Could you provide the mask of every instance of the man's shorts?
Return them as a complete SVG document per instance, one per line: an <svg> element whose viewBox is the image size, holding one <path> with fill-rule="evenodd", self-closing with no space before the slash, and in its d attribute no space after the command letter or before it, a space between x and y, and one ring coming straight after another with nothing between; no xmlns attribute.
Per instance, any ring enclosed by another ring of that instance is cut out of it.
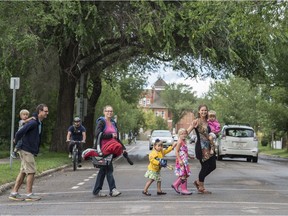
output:
<svg viewBox="0 0 288 216"><path fill-rule="evenodd" d="M36 173L36 165L34 155L29 152L22 150L20 150L19 153L21 161L21 165L20 170L22 173L28 174L32 174Z"/></svg>

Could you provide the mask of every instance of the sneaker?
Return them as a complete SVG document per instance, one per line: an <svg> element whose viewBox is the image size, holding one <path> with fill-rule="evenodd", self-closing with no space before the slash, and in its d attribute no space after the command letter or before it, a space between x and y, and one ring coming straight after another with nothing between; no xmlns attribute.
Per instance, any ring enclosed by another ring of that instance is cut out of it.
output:
<svg viewBox="0 0 288 216"><path fill-rule="evenodd" d="M32 193L33 194L27 195L26 196L25 201L36 201L41 199L41 197L36 195Z"/></svg>
<svg viewBox="0 0 288 216"><path fill-rule="evenodd" d="M12 158L15 159L17 158L17 153L16 152L12 152L11 155Z"/></svg>
<svg viewBox="0 0 288 216"><path fill-rule="evenodd" d="M120 195L122 193L120 192L115 188L114 188L110 194L110 196L115 197Z"/></svg>
<svg viewBox="0 0 288 216"><path fill-rule="evenodd" d="M22 201L26 199L18 193L13 194L11 193L9 197L9 199L17 201Z"/></svg>
<svg viewBox="0 0 288 216"><path fill-rule="evenodd" d="M68 158L72 158L72 154L70 153L69 152Z"/></svg>
<svg viewBox="0 0 288 216"><path fill-rule="evenodd" d="M104 193L100 190L98 193L97 195L96 193L97 196L102 197L106 197L108 195Z"/></svg>

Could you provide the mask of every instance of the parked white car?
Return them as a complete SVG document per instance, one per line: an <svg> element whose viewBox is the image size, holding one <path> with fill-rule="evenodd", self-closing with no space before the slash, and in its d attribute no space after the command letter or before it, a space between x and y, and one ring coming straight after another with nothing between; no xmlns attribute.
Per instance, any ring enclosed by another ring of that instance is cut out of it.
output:
<svg viewBox="0 0 288 216"><path fill-rule="evenodd" d="M244 157L249 162L253 161L253 162L257 163L258 159L258 141L254 130L252 127L244 125L224 125L221 131L220 136L216 143L216 151L218 160L222 160L224 158L222 157L237 158Z"/></svg>
<svg viewBox="0 0 288 216"><path fill-rule="evenodd" d="M150 136L149 137L149 150L152 150L154 144L156 139L158 139L162 141L163 143L163 147L167 147L173 144L174 142L173 136L169 130L154 130Z"/></svg>

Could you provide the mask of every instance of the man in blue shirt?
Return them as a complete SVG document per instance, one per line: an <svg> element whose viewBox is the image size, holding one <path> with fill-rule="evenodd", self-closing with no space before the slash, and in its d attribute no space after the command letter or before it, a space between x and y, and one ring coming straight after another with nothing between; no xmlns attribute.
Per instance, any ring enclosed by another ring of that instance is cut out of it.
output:
<svg viewBox="0 0 288 216"><path fill-rule="evenodd" d="M15 143L22 139L22 144L19 150L19 153L21 161L21 168L19 173L16 179L15 185L8 199L19 201L25 200L28 201L36 201L42 198L32 193L32 188L35 176L36 170L35 156L39 153L39 149L41 140L42 128L42 121L47 118L48 112L48 106L44 104L41 104L36 107L37 118L32 120L27 123L19 130L17 132L15 136ZM18 191L23 182L26 176L26 187L27 195L23 196L18 193Z"/></svg>
<svg viewBox="0 0 288 216"><path fill-rule="evenodd" d="M72 156L72 152L74 144L72 144L71 145L70 140L76 141L80 141L83 143L85 143L86 139L86 128L82 125L81 124L81 120L79 117L75 117L73 123L68 129L66 140L66 142L69 142L69 158L73 157ZM78 167L81 167L81 162L82 146L80 145L78 145Z"/></svg>

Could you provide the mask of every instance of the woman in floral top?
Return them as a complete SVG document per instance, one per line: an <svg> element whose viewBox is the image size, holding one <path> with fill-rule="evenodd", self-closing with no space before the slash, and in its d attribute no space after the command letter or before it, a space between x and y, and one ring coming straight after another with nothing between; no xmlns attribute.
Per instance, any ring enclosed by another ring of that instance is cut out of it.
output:
<svg viewBox="0 0 288 216"><path fill-rule="evenodd" d="M194 181L194 185L195 185L198 191L198 193L205 194L211 194L211 192L206 190L204 186L204 181L206 177L207 176L214 170L216 169L216 158L214 154L210 154L211 146L211 144L209 140L209 135L210 129L208 125L207 118L208 120L208 109L207 105L200 105L198 109L198 118L193 121L191 125L187 130L189 134L194 128L197 136L197 140L195 148L196 158L200 161L201 167L201 169L199 173L199 179Z"/></svg>

